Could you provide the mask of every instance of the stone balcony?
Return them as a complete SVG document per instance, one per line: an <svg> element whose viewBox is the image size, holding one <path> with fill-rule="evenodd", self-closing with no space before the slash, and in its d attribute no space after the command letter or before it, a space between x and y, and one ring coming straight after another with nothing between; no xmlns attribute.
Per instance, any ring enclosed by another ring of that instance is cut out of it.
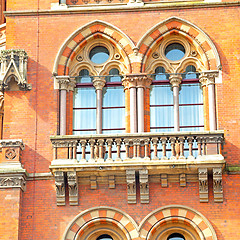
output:
<svg viewBox="0 0 240 240"><path fill-rule="evenodd" d="M149 203L149 182L160 182L162 187L167 187L169 182L179 182L180 186L184 187L189 182L199 182L199 194L201 202L208 202L208 175L213 175L214 189L214 198L216 202L222 202L223 197L222 186L222 171L225 165L225 160L221 153L224 136L223 131L213 131L211 132L189 132L167 133L115 134L84 135L78 136L73 135L53 136L50 138L53 148L53 159L50 166L50 169L55 177L57 192L57 201L58 205L65 205L65 187L68 186L69 190L69 197L70 205L76 205L78 201L77 193L79 184L89 184L91 189L96 189L99 184L105 183L109 184L109 188L115 188L115 184L127 184L128 198L128 203L136 203L136 181L139 181L140 189L141 203ZM74 189L74 193L70 192Z"/></svg>

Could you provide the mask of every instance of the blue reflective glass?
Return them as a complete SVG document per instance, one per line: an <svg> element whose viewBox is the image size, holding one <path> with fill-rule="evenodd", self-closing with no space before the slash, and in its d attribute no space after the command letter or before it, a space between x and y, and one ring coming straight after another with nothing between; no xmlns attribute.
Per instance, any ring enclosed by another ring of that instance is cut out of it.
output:
<svg viewBox="0 0 240 240"><path fill-rule="evenodd" d="M73 107L75 108L92 107L96 107L96 92L94 87L90 88L76 88L74 94L73 103Z"/></svg>
<svg viewBox="0 0 240 240"><path fill-rule="evenodd" d="M79 72L79 76L75 79L77 79L77 83L90 83L92 79L91 78L89 75L89 71L87 69L83 69Z"/></svg>
<svg viewBox="0 0 240 240"><path fill-rule="evenodd" d="M91 51L90 50L89 57L92 62L97 64L101 64L107 61L109 57L109 52L107 48L102 46L96 46L98 47L94 47Z"/></svg>
<svg viewBox="0 0 240 240"><path fill-rule="evenodd" d="M104 234L100 236L95 240L113 240L113 238L107 234Z"/></svg>
<svg viewBox="0 0 240 240"><path fill-rule="evenodd" d="M177 61L183 58L185 54L185 50L184 48L181 44L177 43L171 43L173 44L169 44L166 48L165 51L165 55L169 60L173 61Z"/></svg>
<svg viewBox="0 0 240 240"><path fill-rule="evenodd" d="M106 81L109 82L121 82L121 76L119 76L119 70L115 68L111 69L109 72L109 76L106 76Z"/></svg>
<svg viewBox="0 0 240 240"><path fill-rule="evenodd" d="M165 69L162 67L158 67L155 69L155 73L154 80L167 80L167 74L165 74Z"/></svg>
<svg viewBox="0 0 240 240"><path fill-rule="evenodd" d="M187 67L185 73L184 75L183 73L183 79L194 79L198 78L198 74L196 74L196 70L195 66L191 65L190 65L188 66Z"/></svg>

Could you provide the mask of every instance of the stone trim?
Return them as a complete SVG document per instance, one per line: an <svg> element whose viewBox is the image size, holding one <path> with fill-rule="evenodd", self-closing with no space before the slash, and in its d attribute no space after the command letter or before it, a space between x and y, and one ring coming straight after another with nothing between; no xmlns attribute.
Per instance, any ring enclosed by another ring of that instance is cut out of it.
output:
<svg viewBox="0 0 240 240"><path fill-rule="evenodd" d="M206 72L202 72L199 78L199 82L201 83L204 88L204 86L208 86L210 85L215 84L215 78L219 76L219 71L204 71Z"/></svg>
<svg viewBox="0 0 240 240"><path fill-rule="evenodd" d="M72 205L78 205L78 180L76 172L67 172L67 178L69 193L69 204Z"/></svg>
<svg viewBox="0 0 240 240"><path fill-rule="evenodd" d="M146 74L127 74L122 81L122 83L124 87L125 91L126 89L135 88L149 88L152 82L152 79Z"/></svg>
<svg viewBox="0 0 240 240"><path fill-rule="evenodd" d="M56 192L56 196L57 206L60 206L65 205L65 179L64 172L60 171L56 171L54 174L55 178Z"/></svg>
<svg viewBox="0 0 240 240"><path fill-rule="evenodd" d="M198 173L199 171L199 194L200 202L208 202L208 169L206 168L199 168Z"/></svg>
<svg viewBox="0 0 240 240"><path fill-rule="evenodd" d="M26 175L25 173L19 174L20 173L16 174L15 173L9 174L9 173L7 174L0 174L0 189L2 188L6 189L7 188L19 188L23 191L27 190L26 189Z"/></svg>
<svg viewBox="0 0 240 240"><path fill-rule="evenodd" d="M128 200L128 204L136 204L136 174L135 176L136 172L135 170L129 170L131 169L127 170L126 169L126 174L127 188Z"/></svg>
<svg viewBox="0 0 240 240"><path fill-rule="evenodd" d="M22 140L20 139L2 139L4 140L0 140L0 148L9 148L18 147L22 150L26 149L25 148L25 145L24 145Z"/></svg>
<svg viewBox="0 0 240 240"><path fill-rule="evenodd" d="M222 177L222 169L220 168L213 168L213 186L214 198L214 202L223 202L223 194Z"/></svg>
<svg viewBox="0 0 240 240"><path fill-rule="evenodd" d="M64 76L55 76L54 79L54 89L65 90L70 91L74 91L74 89L76 85L76 80L74 78L70 78L69 76L62 75Z"/></svg>
<svg viewBox="0 0 240 240"><path fill-rule="evenodd" d="M149 203L149 185L148 170L144 169L143 170L139 170L139 175L140 191L140 202L143 203Z"/></svg>

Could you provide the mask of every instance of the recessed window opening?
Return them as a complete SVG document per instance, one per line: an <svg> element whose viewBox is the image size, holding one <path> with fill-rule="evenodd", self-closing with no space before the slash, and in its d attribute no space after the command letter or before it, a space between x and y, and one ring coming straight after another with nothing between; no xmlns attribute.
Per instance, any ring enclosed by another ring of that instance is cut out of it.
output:
<svg viewBox="0 0 240 240"><path fill-rule="evenodd" d="M191 80L195 81L194 80L198 81L199 75L200 74L196 72L196 70L195 66L191 65L188 65L186 68L186 69L183 75L182 76L183 80Z"/></svg>
<svg viewBox="0 0 240 240"><path fill-rule="evenodd" d="M90 51L89 56L90 60L94 63L97 64L101 64L107 61L109 57L109 52L107 48L103 46L97 46L95 47Z"/></svg>
<svg viewBox="0 0 240 240"><path fill-rule="evenodd" d="M170 235L167 239L168 240L185 240L184 236L181 234L178 233L174 233Z"/></svg>
<svg viewBox="0 0 240 240"><path fill-rule="evenodd" d="M161 66L160 66L156 68L155 71L154 77L154 81L167 81L169 76L169 75L165 73L165 68Z"/></svg>
<svg viewBox="0 0 240 240"><path fill-rule="evenodd" d="M178 43L172 43L168 45L165 50L165 55L168 59L172 61L176 61L180 60L184 57L185 53L185 49L182 44Z"/></svg>
<svg viewBox="0 0 240 240"><path fill-rule="evenodd" d="M113 239L110 235L106 234L104 234L100 236L95 240L113 240Z"/></svg>

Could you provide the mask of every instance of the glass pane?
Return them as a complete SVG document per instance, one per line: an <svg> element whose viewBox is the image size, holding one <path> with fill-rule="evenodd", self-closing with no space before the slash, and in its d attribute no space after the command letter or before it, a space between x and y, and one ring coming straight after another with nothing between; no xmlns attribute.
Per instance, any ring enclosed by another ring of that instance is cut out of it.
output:
<svg viewBox="0 0 240 240"><path fill-rule="evenodd" d="M89 71L86 69L82 69L79 73L79 77L76 77L77 84L78 83L91 83L92 79L89 75Z"/></svg>
<svg viewBox="0 0 240 240"><path fill-rule="evenodd" d="M172 61L177 61L183 58L185 54L185 50L183 46L181 44L177 43L172 43L167 46L165 50L165 54L168 59Z"/></svg>
<svg viewBox="0 0 240 240"><path fill-rule="evenodd" d="M104 234L100 236L96 239L99 240L113 240L113 238L107 234Z"/></svg>
<svg viewBox="0 0 240 240"><path fill-rule="evenodd" d="M107 48L102 46L96 46L98 47L94 47L91 51L90 50L89 57L92 62L97 64L101 64L107 61L109 57L109 52Z"/></svg>
<svg viewBox="0 0 240 240"><path fill-rule="evenodd" d="M154 80L167 80L168 77L166 73L165 75L165 69L162 67L158 67L155 69L155 73Z"/></svg>
<svg viewBox="0 0 240 240"><path fill-rule="evenodd" d="M152 85L150 89L150 105L160 105L173 104L173 97L170 85Z"/></svg>
<svg viewBox="0 0 240 240"><path fill-rule="evenodd" d="M182 84L181 86L181 90L179 92L179 104L190 104L203 103L203 98L202 89L200 88L200 84L187 84L189 85Z"/></svg>
<svg viewBox="0 0 240 240"><path fill-rule="evenodd" d="M96 107L96 95L95 88L91 87L93 88L76 88L74 93L73 106L75 108L92 107Z"/></svg>
<svg viewBox="0 0 240 240"><path fill-rule="evenodd" d="M103 91L103 107L112 107L121 106L125 106L125 96L124 91L122 86L115 86L117 87L112 87L104 88Z"/></svg>
<svg viewBox="0 0 240 240"><path fill-rule="evenodd" d="M73 110L73 129L75 130L79 130L88 129L91 131L93 131L89 129L96 129L96 109L86 109L82 110ZM82 135L83 134L90 134L86 132L88 131L83 131ZM76 133L81 133L78 131L76 131Z"/></svg>
<svg viewBox="0 0 240 240"><path fill-rule="evenodd" d="M106 79L107 82L121 82L121 76L119 76L119 70L115 68L114 68L110 70L109 73L110 76L107 76Z"/></svg>
<svg viewBox="0 0 240 240"><path fill-rule="evenodd" d="M188 66L187 67L185 73L184 75L183 73L183 79L194 79L198 78L198 74L196 74L196 70L195 66L191 65L190 65Z"/></svg>
<svg viewBox="0 0 240 240"><path fill-rule="evenodd" d="M168 240L185 240L184 236L181 234L178 233L174 233L170 235L167 239Z"/></svg>

